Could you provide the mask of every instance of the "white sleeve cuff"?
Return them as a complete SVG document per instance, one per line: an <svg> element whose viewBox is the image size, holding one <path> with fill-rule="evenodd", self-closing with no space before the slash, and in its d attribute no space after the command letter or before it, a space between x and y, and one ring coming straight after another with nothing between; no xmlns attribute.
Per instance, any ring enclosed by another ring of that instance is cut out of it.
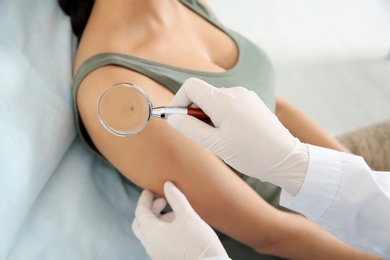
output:
<svg viewBox="0 0 390 260"><path fill-rule="evenodd" d="M280 202L282 206L298 212L304 215L312 221L316 221L328 208L332 202L337 192L340 180L342 169L342 159L341 154L337 151L308 144L310 161L305 179L301 189L298 194L294 197L287 192L282 190Z"/></svg>

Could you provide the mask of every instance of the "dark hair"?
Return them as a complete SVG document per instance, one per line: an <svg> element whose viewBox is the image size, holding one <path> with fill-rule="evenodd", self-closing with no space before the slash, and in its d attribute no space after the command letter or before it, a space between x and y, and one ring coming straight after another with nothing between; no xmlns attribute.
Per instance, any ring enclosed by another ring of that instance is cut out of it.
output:
<svg viewBox="0 0 390 260"><path fill-rule="evenodd" d="M60 6L65 13L70 16L73 33L78 37L79 41L81 37L85 28L91 12L94 2L94 0L58 0L58 2Z"/></svg>

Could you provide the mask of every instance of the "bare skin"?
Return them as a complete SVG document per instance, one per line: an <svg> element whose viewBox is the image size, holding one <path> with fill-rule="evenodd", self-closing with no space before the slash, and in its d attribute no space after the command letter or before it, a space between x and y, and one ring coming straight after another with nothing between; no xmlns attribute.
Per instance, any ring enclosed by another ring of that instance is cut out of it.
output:
<svg viewBox="0 0 390 260"><path fill-rule="evenodd" d="M172 180L186 196L194 208L206 222L230 236L260 252L296 259L362 258L369 259L369 255L354 249L300 216L280 211L269 205L218 158L206 149L194 143L183 135L170 127L162 120L152 119L151 123L138 135L128 138L114 136L104 129L98 120L96 109L97 100L104 89L116 82L130 82L142 87L155 106L167 105L174 95L167 88L144 76L133 71L115 66L107 66L91 72L81 84L77 96L77 102L82 119L92 139L99 150L124 176L141 187L146 188L161 196L163 195L163 183L168 180ZM75 72L87 58L102 52L118 52L182 68L213 72L223 72L235 65L238 57L238 50L233 40L178 1L165 0L161 1L149 0L140 1L118 0L113 1L97 0L80 43L76 59Z"/></svg>

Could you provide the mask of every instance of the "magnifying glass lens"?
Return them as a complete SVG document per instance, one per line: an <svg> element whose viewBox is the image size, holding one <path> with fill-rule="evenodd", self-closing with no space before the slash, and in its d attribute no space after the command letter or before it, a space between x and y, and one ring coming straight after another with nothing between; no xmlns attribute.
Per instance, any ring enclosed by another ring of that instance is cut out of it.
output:
<svg viewBox="0 0 390 260"><path fill-rule="evenodd" d="M146 125L150 118L150 105L145 95L132 85L119 84L117 85L113 85L102 94L99 100L98 108L100 120L107 130L117 135L124 136L129 136L139 133Z"/></svg>
<svg viewBox="0 0 390 260"><path fill-rule="evenodd" d="M146 94L142 89L135 85L130 83L118 83L111 86L104 91L99 98L97 110L99 120L106 129L113 134L124 137L128 136L132 136L143 130L150 120L152 116L165 119L172 114L184 114L193 116L203 120L210 119L201 109L197 108L173 107L161 107L153 108L151 103Z"/></svg>

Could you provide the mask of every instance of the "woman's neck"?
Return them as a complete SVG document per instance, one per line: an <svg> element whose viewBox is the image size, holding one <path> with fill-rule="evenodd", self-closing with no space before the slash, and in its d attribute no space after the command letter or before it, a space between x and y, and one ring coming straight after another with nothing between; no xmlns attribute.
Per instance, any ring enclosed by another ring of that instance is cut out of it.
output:
<svg viewBox="0 0 390 260"><path fill-rule="evenodd" d="M135 27L142 27L142 30L148 29L149 30L155 30L160 28L158 27L168 26L172 26L176 21L177 16L182 5L176 0L96 0L93 8L92 15L96 14L100 17L104 17L104 23L108 24Z"/></svg>
<svg viewBox="0 0 390 260"><path fill-rule="evenodd" d="M83 33L79 46L75 66L76 71L83 60L95 54L111 50L126 53L132 52L150 42L153 37L166 36L168 32L182 24L186 17L185 6L177 0L95 0L93 8L86 27ZM176 22L181 20L181 23Z"/></svg>

